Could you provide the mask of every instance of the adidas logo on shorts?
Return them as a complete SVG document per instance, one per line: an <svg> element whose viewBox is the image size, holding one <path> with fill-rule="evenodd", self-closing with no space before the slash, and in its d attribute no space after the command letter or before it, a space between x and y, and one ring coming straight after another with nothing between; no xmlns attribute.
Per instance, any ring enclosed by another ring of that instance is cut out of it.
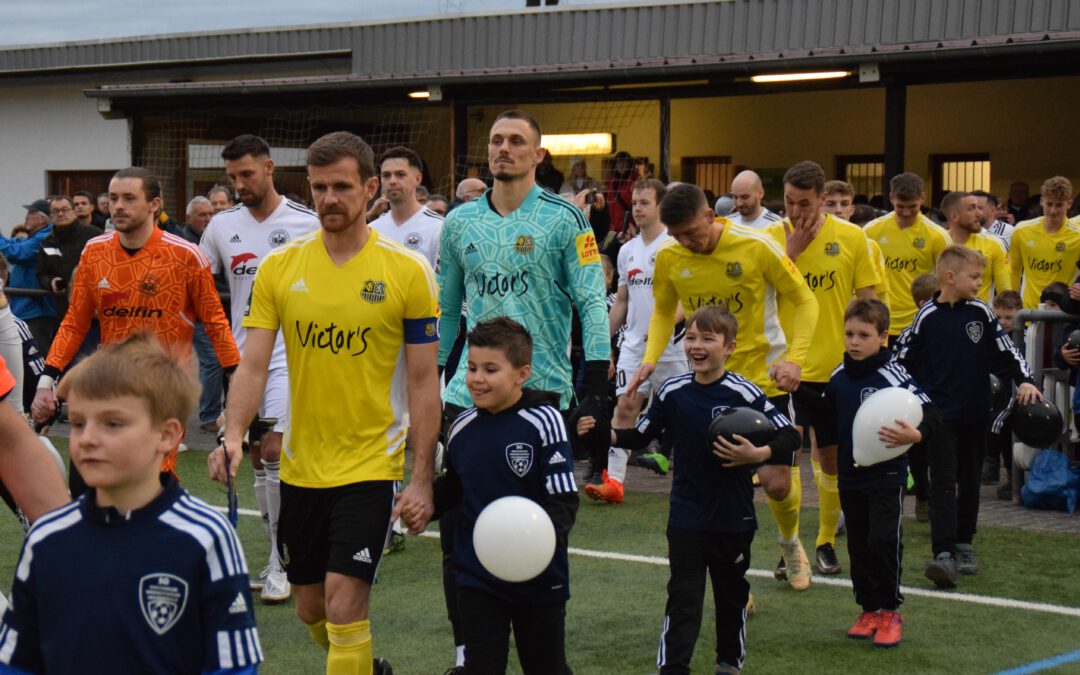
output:
<svg viewBox="0 0 1080 675"><path fill-rule="evenodd" d="M241 239L238 234L234 234L229 241L229 243L241 243Z"/></svg>
<svg viewBox="0 0 1080 675"><path fill-rule="evenodd" d="M558 451L556 451L549 460L549 464L558 464L563 463L566 461L563 455Z"/></svg>
<svg viewBox="0 0 1080 675"><path fill-rule="evenodd" d="M242 593L238 593L236 597L229 607L228 612L230 614L242 614L247 613L248 607Z"/></svg>
<svg viewBox="0 0 1080 675"><path fill-rule="evenodd" d="M353 555L353 559L359 562L366 563L370 564L372 561L368 547L360 551Z"/></svg>

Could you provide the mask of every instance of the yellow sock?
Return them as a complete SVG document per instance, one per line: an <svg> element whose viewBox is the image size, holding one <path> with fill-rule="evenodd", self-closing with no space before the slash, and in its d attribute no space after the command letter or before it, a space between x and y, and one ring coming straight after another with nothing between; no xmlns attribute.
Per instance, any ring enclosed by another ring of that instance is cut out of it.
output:
<svg viewBox="0 0 1080 675"><path fill-rule="evenodd" d="M818 489L819 503L819 530L815 547L819 547L827 543L835 546L836 538L836 529L841 510L837 476L828 474L822 471L815 474Z"/></svg>
<svg viewBox="0 0 1080 675"><path fill-rule="evenodd" d="M329 649L330 644L327 632L327 621L324 619L312 624L305 624L313 641L325 649Z"/></svg>
<svg viewBox="0 0 1080 675"><path fill-rule="evenodd" d="M326 627L330 645L326 668L327 675L372 675L372 650L370 624L367 620L341 625L327 622Z"/></svg>
<svg viewBox="0 0 1080 675"><path fill-rule="evenodd" d="M791 541L797 538L799 529L799 512L801 501L801 479L798 467L792 467L791 489L788 495L782 500L775 500L768 497L768 504L778 527L780 537L786 541Z"/></svg>

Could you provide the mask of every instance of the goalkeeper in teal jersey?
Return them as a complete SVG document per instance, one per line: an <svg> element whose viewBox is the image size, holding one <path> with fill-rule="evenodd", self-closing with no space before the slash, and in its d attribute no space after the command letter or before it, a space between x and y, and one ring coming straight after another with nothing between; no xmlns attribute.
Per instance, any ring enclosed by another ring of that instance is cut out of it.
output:
<svg viewBox="0 0 1080 675"><path fill-rule="evenodd" d="M523 325L534 339L532 374L525 387L558 393L560 409L566 413L573 403L574 395L569 351L573 306L581 319L585 360L585 394L575 414L593 416L599 424L584 440L592 455L594 473L598 477L609 450L611 409L608 391L610 343L603 268L595 236L584 213L564 199L545 191L536 184L535 171L544 154L539 126L531 116L519 111L507 111L496 117L489 134L488 159L495 186L481 196L454 209L447 216L440 235L439 287L441 311L439 365L444 367L458 332L463 299L465 303L468 331L479 322L504 315ZM451 420L473 404L465 383L467 348L444 393L444 420ZM453 511L440 521L444 554L444 591L457 645L463 645L457 616L450 554Z"/></svg>

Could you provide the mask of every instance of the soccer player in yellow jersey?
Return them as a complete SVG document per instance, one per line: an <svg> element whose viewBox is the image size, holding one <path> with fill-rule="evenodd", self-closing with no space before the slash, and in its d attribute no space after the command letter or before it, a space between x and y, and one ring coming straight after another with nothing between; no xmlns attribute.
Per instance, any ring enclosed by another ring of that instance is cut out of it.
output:
<svg viewBox="0 0 1080 675"><path fill-rule="evenodd" d="M923 179L912 173L903 173L891 178L889 198L894 211L867 224L865 230L867 237L878 243L885 258L888 291L892 316L889 328L891 343L911 323L917 310L910 292L912 281L922 274L934 272L939 255L951 242L946 231L920 212L925 198Z"/></svg>
<svg viewBox="0 0 1080 675"><path fill-rule="evenodd" d="M851 222L855 211L854 196L854 187L848 182L837 180L830 180L825 183L822 212L832 215L839 219ZM867 242L870 248L870 259L881 281L875 288L877 299L889 307L887 278L885 272L885 262L880 246L875 240L867 238Z"/></svg>
<svg viewBox="0 0 1080 675"><path fill-rule="evenodd" d="M983 267L982 284L976 297L984 302L991 303L991 287L994 294L1012 289L1010 259L1006 246L1000 238L983 230L980 218L980 207L977 197L970 193L954 191L946 194L941 203L940 210L946 215L948 232L954 244L961 245L981 253L987 259L987 264Z"/></svg>
<svg viewBox="0 0 1080 675"><path fill-rule="evenodd" d="M844 314L853 296L875 298L875 288L882 280L871 259L867 238L860 227L823 212L825 174L817 163L805 161L794 165L785 173L783 186L786 218L766 229L796 265L818 302L819 316L812 342L814 346L803 365L801 388L823 391L836 367L844 360ZM804 448L810 448L813 473L819 496L819 529L816 542L816 570L826 576L842 571L835 552L836 529L840 513L840 503L837 479L837 432L833 423L819 423L812 411L794 399L795 425L802 430ZM779 302L780 322L786 336L795 333L796 308L782 296ZM796 465L792 470L793 493L802 493L799 469ZM786 560L782 560L775 573L778 579L789 577Z"/></svg>
<svg viewBox="0 0 1080 675"><path fill-rule="evenodd" d="M242 359L229 392L224 446L210 455L211 476L222 481L241 464L241 437L256 412L263 393L276 333L280 326L285 340L291 400L290 421L282 449L279 553L296 596L296 611L316 642L328 649L327 673L372 673L371 633L368 615L369 596L391 522L400 515L413 535L424 529L432 513L432 485L440 406L437 372L438 324L437 286L433 270L422 256L381 236L366 224L367 206L378 187L372 150L361 138L345 131L324 135L307 150L307 169L321 228L272 251L260 265L243 323L248 331ZM405 435L409 433L414 456L411 483L395 497L394 482L403 479Z"/></svg>
<svg viewBox="0 0 1080 675"><path fill-rule="evenodd" d="M789 408L789 393L799 387L818 316L818 304L795 264L785 256L782 248L764 232L715 217L700 187L680 183L668 190L660 203L660 215L674 241L664 242L656 253L653 286L655 305L648 332L644 359L626 392L632 398L639 384L651 375L673 332L677 305L681 301L687 313L705 305L726 305L738 321L740 338L728 363L730 369L758 385L781 411ZM800 495L793 489L790 466L764 465L758 473L781 534L781 553L788 562L792 587L803 591L810 583L809 562L797 536ZM791 305L794 319L792 333L786 336L780 326L776 303L779 296Z"/></svg>
<svg viewBox="0 0 1080 675"><path fill-rule="evenodd" d="M1045 181L1042 187L1041 203L1044 216L1018 223L1013 233L1010 249L1013 288L1021 293L1024 309L1032 309L1037 307L1042 290L1054 281L1070 284L1077 274L1076 264L1080 254L1080 225L1066 220L1066 215L1072 199L1072 184L1066 177L1056 176Z"/></svg>

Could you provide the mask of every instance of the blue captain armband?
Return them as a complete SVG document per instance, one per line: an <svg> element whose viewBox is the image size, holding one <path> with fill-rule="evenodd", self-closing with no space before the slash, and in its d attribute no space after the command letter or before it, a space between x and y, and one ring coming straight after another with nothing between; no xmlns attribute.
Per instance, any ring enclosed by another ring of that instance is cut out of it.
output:
<svg viewBox="0 0 1080 675"><path fill-rule="evenodd" d="M439 341L438 317L426 317L428 318L404 319L404 339L406 344L423 344Z"/></svg>

